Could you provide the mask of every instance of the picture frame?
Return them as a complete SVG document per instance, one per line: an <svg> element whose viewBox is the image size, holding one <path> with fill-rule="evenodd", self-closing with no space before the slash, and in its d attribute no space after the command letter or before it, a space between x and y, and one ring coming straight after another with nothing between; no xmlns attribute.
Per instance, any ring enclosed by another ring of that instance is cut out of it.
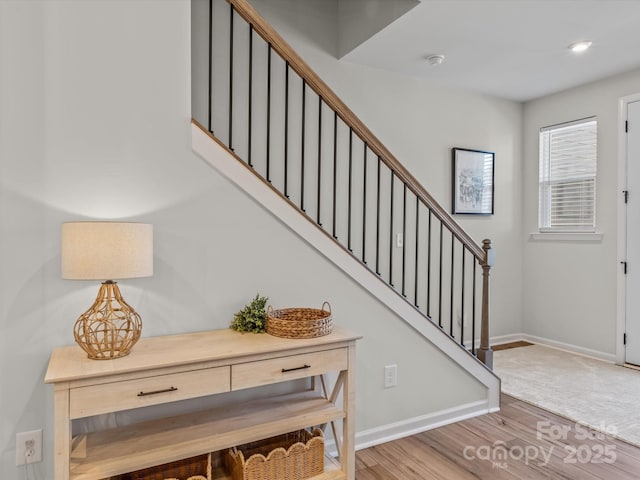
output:
<svg viewBox="0 0 640 480"><path fill-rule="evenodd" d="M452 148L453 171L452 202L452 214L469 214L490 215L494 214L494 174L495 152L458 148Z"/></svg>

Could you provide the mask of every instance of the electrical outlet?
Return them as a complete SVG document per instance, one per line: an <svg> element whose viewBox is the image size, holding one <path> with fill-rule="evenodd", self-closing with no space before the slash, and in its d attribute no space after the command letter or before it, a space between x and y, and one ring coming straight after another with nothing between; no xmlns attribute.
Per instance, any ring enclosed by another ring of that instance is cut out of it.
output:
<svg viewBox="0 0 640 480"><path fill-rule="evenodd" d="M16 433L16 466L40 462L42 461L42 429L25 432Z"/></svg>
<svg viewBox="0 0 640 480"><path fill-rule="evenodd" d="M389 365L385 366L384 373L384 387L389 388L397 386L397 365Z"/></svg>
<svg viewBox="0 0 640 480"><path fill-rule="evenodd" d="M403 233L397 233L396 236L396 247L399 248L403 248L404 244L404 242Z"/></svg>

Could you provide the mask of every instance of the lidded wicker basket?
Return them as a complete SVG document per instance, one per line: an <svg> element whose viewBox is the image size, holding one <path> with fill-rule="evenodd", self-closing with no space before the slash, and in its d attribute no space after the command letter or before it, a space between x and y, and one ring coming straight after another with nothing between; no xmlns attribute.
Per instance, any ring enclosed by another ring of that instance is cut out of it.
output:
<svg viewBox="0 0 640 480"><path fill-rule="evenodd" d="M332 330L333 326L330 303L324 302L321 309L307 308L289 308L274 310L270 305L267 310L267 317L266 332L271 335L284 338L314 338L330 334Z"/></svg>

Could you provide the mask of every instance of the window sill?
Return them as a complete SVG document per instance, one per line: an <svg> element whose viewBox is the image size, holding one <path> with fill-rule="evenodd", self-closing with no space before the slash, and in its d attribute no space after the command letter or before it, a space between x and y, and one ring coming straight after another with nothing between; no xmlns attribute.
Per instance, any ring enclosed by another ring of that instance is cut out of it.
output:
<svg viewBox="0 0 640 480"><path fill-rule="evenodd" d="M544 233L540 232L530 233L530 239L537 241L556 241L601 242L603 238L603 233L599 232L546 232Z"/></svg>

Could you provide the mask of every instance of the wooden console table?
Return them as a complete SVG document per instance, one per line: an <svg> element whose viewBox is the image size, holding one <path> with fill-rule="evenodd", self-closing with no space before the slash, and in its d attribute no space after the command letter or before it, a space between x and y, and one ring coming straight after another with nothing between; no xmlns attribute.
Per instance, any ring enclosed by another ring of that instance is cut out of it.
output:
<svg viewBox="0 0 640 480"><path fill-rule="evenodd" d="M329 424L342 419L342 433L336 441L340 460L327 459L325 473L313 478L319 480L341 479L354 480L354 449L355 343L360 337L337 326L330 335L312 339L289 340L262 334L241 334L229 329L141 339L128 357L111 360L92 360L76 345L53 350L45 380L54 386L54 480L96 480L238 445L311 426ZM72 420L90 416L235 391L317 376L316 387L278 396L260 396L253 400L219 406L206 410L72 437ZM324 373L339 372L332 392L328 391ZM336 402L341 391L343 401Z"/></svg>

